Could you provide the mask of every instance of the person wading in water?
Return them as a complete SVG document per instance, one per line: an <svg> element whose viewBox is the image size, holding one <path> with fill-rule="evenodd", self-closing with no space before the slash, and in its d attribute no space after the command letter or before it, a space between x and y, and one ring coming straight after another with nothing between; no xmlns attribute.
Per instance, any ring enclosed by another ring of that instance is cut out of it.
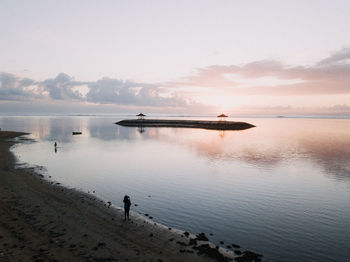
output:
<svg viewBox="0 0 350 262"><path fill-rule="evenodd" d="M124 197L123 203L124 201L124 212L125 210L124 214L125 216L124 220L125 222L127 217L129 221L130 220L129 215L130 208L131 204L130 197L126 195Z"/></svg>

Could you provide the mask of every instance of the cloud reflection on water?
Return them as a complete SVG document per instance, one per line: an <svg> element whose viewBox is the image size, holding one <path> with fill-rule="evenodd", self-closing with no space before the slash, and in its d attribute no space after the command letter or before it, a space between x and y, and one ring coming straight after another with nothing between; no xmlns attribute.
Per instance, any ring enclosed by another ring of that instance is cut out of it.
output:
<svg viewBox="0 0 350 262"><path fill-rule="evenodd" d="M115 118L67 117L13 117L0 119L1 126L9 125L7 129L30 132L33 139L40 140L57 141L61 143L70 143L76 137L72 136L72 131L82 131L84 136L106 141L119 140L131 141L140 140L158 140L176 145L185 146L198 155L205 158L210 162L221 161L242 161L260 168L274 168L283 161L290 161L294 159L310 161L314 164L324 169L325 173L338 180L350 180L350 124L350 120L344 119L246 119L246 121L254 124L258 127L242 131L219 131L195 129L173 128L144 128L141 133L139 128L122 127L114 124Z"/></svg>
<svg viewBox="0 0 350 262"><path fill-rule="evenodd" d="M323 168L326 174L330 175L334 178L342 180L350 180L350 133L346 131L350 129L350 120L322 119L266 119L262 120L249 120L261 122L256 128L242 131L226 131L223 135L221 131L186 129L164 129L148 128L142 135L142 139L153 139L166 141L170 143L179 144L188 147L200 156L205 157L212 161L219 159L222 161L243 161L252 165L263 168L272 168L278 165L283 161L302 160L311 161L316 165ZM129 139L134 139L139 136L135 134L138 131L134 128L129 128L119 127L119 130L126 130L134 135L129 135Z"/></svg>

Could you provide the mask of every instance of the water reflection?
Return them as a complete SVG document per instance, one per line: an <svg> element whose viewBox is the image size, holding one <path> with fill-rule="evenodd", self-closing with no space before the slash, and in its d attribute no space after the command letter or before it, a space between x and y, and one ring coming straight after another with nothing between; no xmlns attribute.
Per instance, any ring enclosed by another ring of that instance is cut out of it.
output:
<svg viewBox="0 0 350 262"><path fill-rule="evenodd" d="M350 121L345 119L245 119L244 121L254 124L258 127L242 131L222 131L193 129L167 128L124 127L113 124L121 119L113 118L74 117L1 117L0 125L7 130L30 132L33 139L44 141L56 141L60 143L68 143L75 139L72 135L72 131L81 130L84 137L96 138L103 141L124 140L132 141L143 140L154 140L166 142L171 144L184 146L195 152L198 156L208 158L211 162L218 158L222 161L242 161L251 165L263 168L272 168L284 161L303 158L313 162L317 166L323 168L326 174L340 180L350 180Z"/></svg>
<svg viewBox="0 0 350 262"><path fill-rule="evenodd" d="M138 132L142 134L143 133L145 132L145 127L141 126L137 128Z"/></svg>
<svg viewBox="0 0 350 262"><path fill-rule="evenodd" d="M287 119L279 120L273 119L260 121L266 123L257 124L257 128L241 131L223 131L180 129L159 129L151 128L147 129L146 135L143 134L143 139L150 139L161 140L176 144L180 144L194 150L200 156L208 158L212 160L218 159L228 161L240 160L258 167L272 168L278 165L283 161L289 162L296 159L301 159L312 161L315 165L324 169L325 173L337 179L344 180L342 179L350 180L350 120L319 119L315 120L306 119ZM130 133L135 132L133 128L119 127L122 129L128 129ZM129 136L129 139L135 139L135 136Z"/></svg>

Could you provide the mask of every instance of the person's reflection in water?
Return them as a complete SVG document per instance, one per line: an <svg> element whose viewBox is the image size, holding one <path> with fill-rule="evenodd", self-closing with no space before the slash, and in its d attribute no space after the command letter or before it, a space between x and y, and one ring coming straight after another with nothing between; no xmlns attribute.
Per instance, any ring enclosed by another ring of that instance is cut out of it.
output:
<svg viewBox="0 0 350 262"><path fill-rule="evenodd" d="M130 197L126 195L124 197L123 203L124 201L124 220L125 222L127 217L129 221L130 220L129 215L130 208L131 204Z"/></svg>

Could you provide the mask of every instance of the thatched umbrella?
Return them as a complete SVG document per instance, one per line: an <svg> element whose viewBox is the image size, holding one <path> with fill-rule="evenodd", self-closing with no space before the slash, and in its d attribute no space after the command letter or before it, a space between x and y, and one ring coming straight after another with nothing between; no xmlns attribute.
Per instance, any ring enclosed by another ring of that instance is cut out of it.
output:
<svg viewBox="0 0 350 262"><path fill-rule="evenodd" d="M224 121L227 119L224 119L228 117L228 116L222 113L223 114L218 115L217 117L218 117L220 121Z"/></svg>
<svg viewBox="0 0 350 262"><path fill-rule="evenodd" d="M135 116L139 117L138 118L138 120L143 120L146 115L145 115L142 113L139 114Z"/></svg>

